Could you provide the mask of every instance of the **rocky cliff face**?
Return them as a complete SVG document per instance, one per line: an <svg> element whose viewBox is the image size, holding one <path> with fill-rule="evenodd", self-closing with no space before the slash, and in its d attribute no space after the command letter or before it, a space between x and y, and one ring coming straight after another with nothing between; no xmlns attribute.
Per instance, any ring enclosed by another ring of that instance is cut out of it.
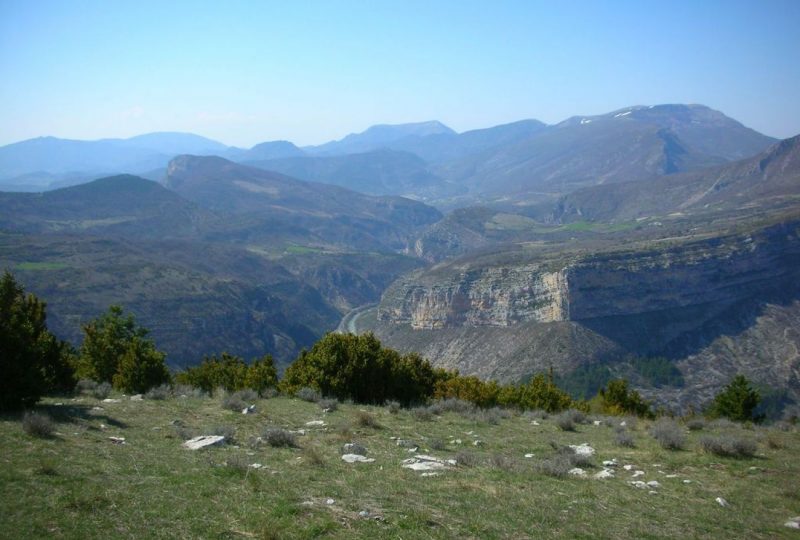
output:
<svg viewBox="0 0 800 540"><path fill-rule="evenodd" d="M645 393L663 404L696 405L707 399L739 371L772 388L784 388L800 402L800 336L794 327L800 310L800 219L739 233L700 239L672 239L592 254L578 253L536 259L519 257L494 262L489 258L457 261L408 275L388 288L371 324L366 323L388 346L420 352L439 365L488 378L513 381L552 367L561 374L595 362L615 363L633 355L640 357L665 356L673 361L686 379L685 388L664 388Z"/></svg>
<svg viewBox="0 0 800 540"><path fill-rule="evenodd" d="M523 322L576 321L653 312L693 306L733 302L757 294L799 273L800 241L797 225L780 224L754 233L685 242L672 246L663 241L644 247L565 259L523 263L512 266L456 267L452 273L440 268L434 276L418 272L396 282L386 291L379 312L379 320L399 324L410 324L413 329L453 328L463 326L509 326Z"/></svg>

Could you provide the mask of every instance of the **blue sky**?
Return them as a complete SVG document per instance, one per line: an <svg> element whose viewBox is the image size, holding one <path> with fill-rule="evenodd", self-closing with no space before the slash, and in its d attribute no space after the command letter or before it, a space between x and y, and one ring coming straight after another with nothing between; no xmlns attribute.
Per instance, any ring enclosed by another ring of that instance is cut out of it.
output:
<svg viewBox="0 0 800 540"><path fill-rule="evenodd" d="M597 114L634 104L699 103L708 105L770 136L787 137L800 133L800 1L584 1L365 1L197 2L0 0L0 145L43 135L82 139L124 137L151 131L189 131L243 147L273 139L288 139L300 144L317 144L373 125L437 119L460 131L531 117L553 124L571 115Z"/></svg>

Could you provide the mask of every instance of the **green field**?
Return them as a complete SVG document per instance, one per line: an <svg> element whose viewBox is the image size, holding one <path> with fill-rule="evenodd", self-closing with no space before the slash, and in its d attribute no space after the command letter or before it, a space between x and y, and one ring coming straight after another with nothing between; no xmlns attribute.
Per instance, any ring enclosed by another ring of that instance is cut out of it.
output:
<svg viewBox="0 0 800 540"><path fill-rule="evenodd" d="M616 447L612 427L587 422L572 432L562 432L553 421L522 414L472 416L448 412L424 421L406 409L392 415L388 408L341 405L335 412L323 413L317 404L282 397L256 400L256 414L247 415L222 409L220 398L175 398L164 401L137 401L115 394L120 403L104 403L90 397L46 399L37 408L56 418L56 435L44 440L24 433L18 416L3 416L0 427L3 466L0 470L0 531L7 538L268 538L796 538L798 532L783 526L787 519L800 513L800 494L798 490L800 438L796 427L785 431L762 427L720 426L712 430L759 441L755 458L733 459L701 453L696 441L713 428L690 433L686 451L663 451L647 432L648 424L640 420L631 428L636 448ZM588 443L598 450L587 478L556 478L537 472L534 463L553 454L550 441L562 444ZM392 436L417 442L420 453L471 462L428 477L401 467L401 462L414 454L396 444ZM251 442L268 426L307 431L297 437L298 448L276 448ZM229 444L193 451L181 447L184 436L209 433L221 426L234 436ZM340 459L340 447L349 441L364 445L375 462L348 464ZM614 479L594 480L602 461L614 458L619 462ZM645 471L637 480L658 481L661 487L643 490L630 485L635 470ZM361 425L360 410L377 419L378 427ZM305 426L312 420L323 420L326 426ZM108 437L125 437L125 444L116 444ZM719 506L716 497L727 499L729 507Z"/></svg>

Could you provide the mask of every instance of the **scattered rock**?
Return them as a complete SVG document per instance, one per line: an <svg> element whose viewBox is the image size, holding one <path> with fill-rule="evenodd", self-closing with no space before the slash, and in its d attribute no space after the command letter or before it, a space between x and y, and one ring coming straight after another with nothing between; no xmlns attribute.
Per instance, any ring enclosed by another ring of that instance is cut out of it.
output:
<svg viewBox="0 0 800 540"><path fill-rule="evenodd" d="M724 507L728 507L730 505L729 504L725 499L721 497L717 497L715 500L720 506Z"/></svg>
<svg viewBox="0 0 800 540"><path fill-rule="evenodd" d="M575 454L580 456L589 457L594 456L596 452L594 448L588 445L588 443L583 443L579 445L568 445L573 450Z"/></svg>
<svg viewBox="0 0 800 540"><path fill-rule="evenodd" d="M107 438L113 443L116 444L125 444L125 438L123 437L117 437L111 436Z"/></svg>
<svg viewBox="0 0 800 540"><path fill-rule="evenodd" d="M241 411L243 415L253 414L255 411L255 406L254 404L244 408Z"/></svg>
<svg viewBox="0 0 800 540"><path fill-rule="evenodd" d="M265 466L259 463L254 463L250 465L251 468L256 469L260 469L264 467Z"/></svg>
<svg viewBox="0 0 800 540"><path fill-rule="evenodd" d="M358 454L345 454L341 457L344 462L350 463L358 463L356 462L365 463L370 463L376 460L373 458L368 458L362 455Z"/></svg>
<svg viewBox="0 0 800 540"><path fill-rule="evenodd" d="M418 447L412 447L414 448L409 448L407 451L410 453L416 453L418 451Z"/></svg>
<svg viewBox="0 0 800 540"><path fill-rule="evenodd" d="M130 400L133 401L143 401L143 395L141 394L138 394L130 396Z"/></svg>
<svg viewBox="0 0 800 540"><path fill-rule="evenodd" d="M647 489L648 487L646 483L642 481L631 481L628 483L634 487L641 489Z"/></svg>
<svg viewBox="0 0 800 540"><path fill-rule="evenodd" d="M304 429L300 429L296 430L290 430L289 433L297 435L304 436L306 435L306 430Z"/></svg>
<svg viewBox="0 0 800 540"><path fill-rule="evenodd" d="M65 404L62 402L58 402L53 405L57 406L62 406Z"/></svg>
<svg viewBox="0 0 800 540"><path fill-rule="evenodd" d="M685 484L689 484L693 482L692 481L688 479L684 479L682 482Z"/></svg>
<svg viewBox="0 0 800 540"><path fill-rule="evenodd" d="M800 529L800 516L796 516L796 517L791 518L786 522L784 524L785 527L796 529Z"/></svg>
<svg viewBox="0 0 800 540"><path fill-rule="evenodd" d="M594 420L593 423L594 426L600 426L602 425L602 421L598 420Z"/></svg>
<svg viewBox="0 0 800 540"><path fill-rule="evenodd" d="M424 455L418 455L413 458L409 458L402 461L401 466L416 471L421 472L445 470L456 464L455 460L443 460L432 456Z"/></svg>
<svg viewBox="0 0 800 540"><path fill-rule="evenodd" d="M183 443L183 447L193 450L197 450L208 446L217 445L223 443L225 439L225 436L213 435L201 435L188 440Z"/></svg>
<svg viewBox="0 0 800 540"><path fill-rule="evenodd" d="M306 426L313 427L320 426L318 427L326 426L325 422L321 420L315 420L304 423Z"/></svg>
<svg viewBox="0 0 800 540"><path fill-rule="evenodd" d="M481 440L476 440L474 441L473 442L473 446L483 446L484 444L485 443Z"/></svg>
<svg viewBox="0 0 800 540"><path fill-rule="evenodd" d="M603 461L602 464L605 467L617 467L618 465L616 457L615 459Z"/></svg>
<svg viewBox="0 0 800 540"><path fill-rule="evenodd" d="M614 472L612 469L604 468L603 470L599 472L594 475L594 478L600 480L604 479L613 478L614 476Z"/></svg>
<svg viewBox="0 0 800 540"><path fill-rule="evenodd" d="M363 518L365 518L369 517L369 513L367 510L363 510L359 512L359 516Z"/></svg>
<svg viewBox="0 0 800 540"><path fill-rule="evenodd" d="M325 501L327 505L333 505L335 502L335 500L331 498L329 498Z"/></svg>
<svg viewBox="0 0 800 540"><path fill-rule="evenodd" d="M628 471L632 470L634 466L629 464L627 464L623 466L624 471L625 470Z"/></svg>
<svg viewBox="0 0 800 540"><path fill-rule="evenodd" d="M523 456L526 458L533 458L534 456L534 454L532 453L528 453Z"/></svg>
<svg viewBox="0 0 800 540"><path fill-rule="evenodd" d="M679 476L675 474L669 474L664 477L666 478L676 478Z"/></svg>
<svg viewBox="0 0 800 540"><path fill-rule="evenodd" d="M571 468L568 472L569 475L583 477L587 474L585 470L579 467Z"/></svg>
<svg viewBox="0 0 800 540"><path fill-rule="evenodd" d="M654 495L658 494L658 492L654 490L650 490L649 493L650 495Z"/></svg>
<svg viewBox="0 0 800 540"><path fill-rule="evenodd" d="M120 399L108 398L104 399L103 398L102 402L107 403L120 403L121 401Z"/></svg>
<svg viewBox="0 0 800 540"><path fill-rule="evenodd" d="M652 481L647 482L647 486L651 487L652 488L660 488L661 486L661 485L658 481L654 480Z"/></svg>
<svg viewBox="0 0 800 540"><path fill-rule="evenodd" d="M462 444L462 440L460 439L454 439L449 442L449 444L453 444L458 445Z"/></svg>
<svg viewBox="0 0 800 540"><path fill-rule="evenodd" d="M531 423L531 425L536 426L540 426L540 423L538 421L534 420Z"/></svg>
<svg viewBox="0 0 800 540"><path fill-rule="evenodd" d="M637 470L633 473L632 477L635 478L645 475L645 472L641 470Z"/></svg>
<svg viewBox="0 0 800 540"><path fill-rule="evenodd" d="M619 426L624 427L628 426L627 425L626 421L621 421L623 422L620 422Z"/></svg>
<svg viewBox="0 0 800 540"><path fill-rule="evenodd" d="M414 441L402 439L397 439L396 441L396 445L400 447L407 448L414 448L419 446L414 442Z"/></svg>
<svg viewBox="0 0 800 540"><path fill-rule="evenodd" d="M364 446L357 443L347 443L342 446L342 454L356 454L364 456L368 455L367 454L367 450Z"/></svg>
<svg viewBox="0 0 800 540"><path fill-rule="evenodd" d="M103 411L104 409L102 407L98 406L93 406L91 410L96 411Z"/></svg>

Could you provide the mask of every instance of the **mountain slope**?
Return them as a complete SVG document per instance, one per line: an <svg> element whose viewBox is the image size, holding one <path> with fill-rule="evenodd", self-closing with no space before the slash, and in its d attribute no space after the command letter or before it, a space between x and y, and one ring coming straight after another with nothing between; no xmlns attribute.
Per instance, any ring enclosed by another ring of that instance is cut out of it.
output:
<svg viewBox="0 0 800 540"><path fill-rule="evenodd" d="M446 196L456 188L430 172L425 161L413 153L383 149L368 152L335 156L303 157L246 162L248 165L285 174L299 179L341 186L362 193L373 195L407 195L422 198Z"/></svg>
<svg viewBox="0 0 800 540"><path fill-rule="evenodd" d="M372 126L363 132L348 135L342 139L316 146L307 147L303 150L312 155L335 155L366 152L385 147L398 140L411 136L423 137L440 134L456 134L452 129L437 121L389 125L378 125Z"/></svg>
<svg viewBox="0 0 800 540"><path fill-rule="evenodd" d="M570 221L578 219L604 221L637 219L650 216L665 215L674 212L687 212L729 210L758 204L771 205L787 202L800 197L800 135L778 143L756 156L733 163L699 171L656 178L646 182L632 182L587 188L568 195L557 204L554 216L558 221Z"/></svg>
<svg viewBox="0 0 800 540"><path fill-rule="evenodd" d="M708 167L763 150L776 141L751 130L715 111L699 105L663 105L651 107L633 107L598 116L572 118L535 134L525 140L438 166L433 171L446 179L465 185L477 196L507 198L519 202L541 201L585 187L600 184L650 179L655 175L662 175Z"/></svg>

